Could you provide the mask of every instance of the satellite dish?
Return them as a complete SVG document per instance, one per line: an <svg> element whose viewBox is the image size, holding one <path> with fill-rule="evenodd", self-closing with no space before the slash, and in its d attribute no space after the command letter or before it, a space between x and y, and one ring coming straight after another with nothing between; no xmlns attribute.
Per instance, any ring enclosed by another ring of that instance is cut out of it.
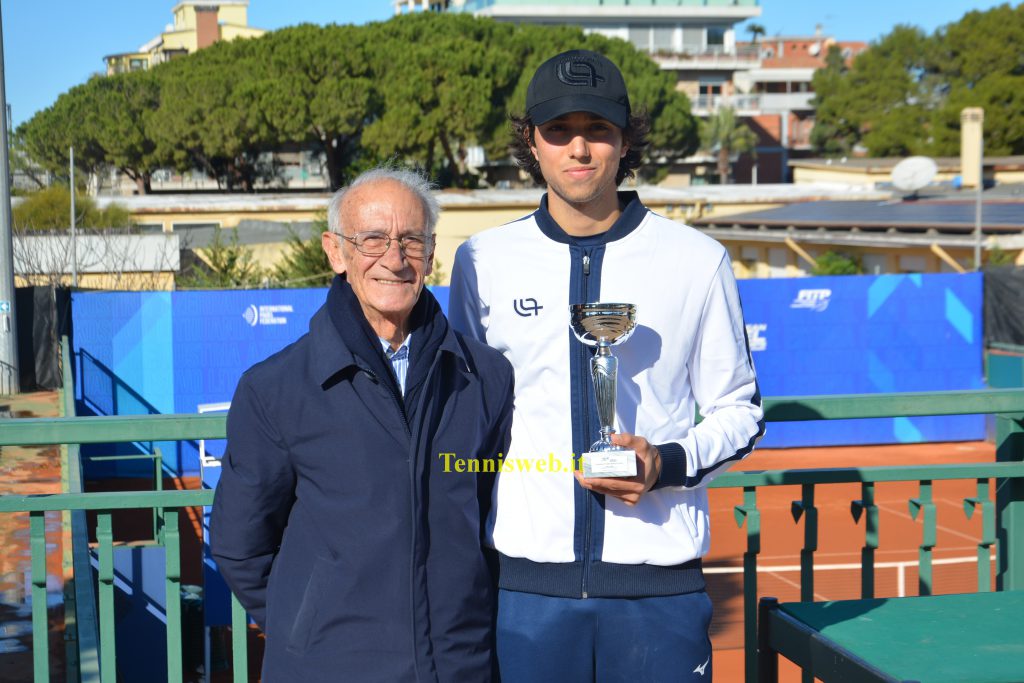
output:
<svg viewBox="0 0 1024 683"><path fill-rule="evenodd" d="M913 196L920 189L930 184L938 172L938 167L933 159L921 156L913 156L902 160L892 170L891 177L893 185L898 189Z"/></svg>
<svg viewBox="0 0 1024 683"><path fill-rule="evenodd" d="M821 51L821 44L816 42L810 45L808 49L809 54L813 56L818 56Z"/></svg>

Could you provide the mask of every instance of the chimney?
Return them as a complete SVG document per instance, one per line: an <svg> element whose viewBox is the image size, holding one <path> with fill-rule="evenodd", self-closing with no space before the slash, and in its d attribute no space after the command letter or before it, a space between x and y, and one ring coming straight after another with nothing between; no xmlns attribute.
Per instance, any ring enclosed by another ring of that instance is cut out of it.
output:
<svg viewBox="0 0 1024 683"><path fill-rule="evenodd" d="M961 136L960 173L963 187L977 188L982 181L983 132L984 108L970 107L961 110Z"/></svg>
<svg viewBox="0 0 1024 683"><path fill-rule="evenodd" d="M220 37L220 29L218 21L219 7L216 5L195 5L197 41L197 49L203 49L218 41Z"/></svg>

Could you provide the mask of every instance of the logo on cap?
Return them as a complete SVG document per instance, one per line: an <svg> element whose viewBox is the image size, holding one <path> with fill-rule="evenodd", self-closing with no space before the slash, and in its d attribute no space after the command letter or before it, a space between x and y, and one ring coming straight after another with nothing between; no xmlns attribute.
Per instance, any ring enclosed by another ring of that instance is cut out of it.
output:
<svg viewBox="0 0 1024 683"><path fill-rule="evenodd" d="M588 86L596 88L599 82L604 82L606 79L599 74L593 64L583 61L566 60L559 64L557 70L557 77L563 84L571 86Z"/></svg>

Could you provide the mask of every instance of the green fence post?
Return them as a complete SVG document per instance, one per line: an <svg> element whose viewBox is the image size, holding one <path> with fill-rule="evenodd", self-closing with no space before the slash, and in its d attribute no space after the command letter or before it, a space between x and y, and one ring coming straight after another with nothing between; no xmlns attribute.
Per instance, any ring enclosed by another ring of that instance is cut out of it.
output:
<svg viewBox="0 0 1024 683"><path fill-rule="evenodd" d="M862 512L865 517L865 543L861 551L861 598L866 599L874 598L874 580L875 576L874 557L879 542L878 521L878 507L874 504L875 490L873 482L861 482L861 499L851 502L851 513L855 522L859 522Z"/></svg>
<svg viewBox="0 0 1024 683"><path fill-rule="evenodd" d="M34 679L36 683L49 683L49 635L46 584L47 586L46 566L45 512L35 511L30 513L30 542L31 566L32 634Z"/></svg>
<svg viewBox="0 0 1024 683"><path fill-rule="evenodd" d="M1024 481L1020 478L996 479L996 517L998 521L997 535L998 558L996 580L997 590L1024 590L1024 541L1021 537L1024 532ZM997 415L996 444L996 462L1024 462L1024 413Z"/></svg>
<svg viewBox="0 0 1024 683"><path fill-rule="evenodd" d="M987 592L991 591L991 548L996 540L996 531L994 505L989 496L989 479L980 477L976 482L976 496L972 498L965 498L963 505L966 516L968 520L972 517L976 506L981 506L982 528L982 535L977 547L978 573L978 592Z"/></svg>
<svg viewBox="0 0 1024 683"><path fill-rule="evenodd" d="M932 551L936 543L936 522L935 513L936 509L932 497L932 482L928 480L921 480L919 498L910 499L909 506L911 517L916 520L918 512L922 512L922 541L919 547L919 562L918 571L919 595L931 595L933 586L932 563Z"/></svg>
<svg viewBox="0 0 1024 683"><path fill-rule="evenodd" d="M743 490L743 505L734 507L734 515L737 525L742 528L746 522L747 547L743 557L745 673L748 683L757 683L757 556L760 551L760 514L757 508L757 490L755 486L745 486Z"/></svg>
<svg viewBox="0 0 1024 683"><path fill-rule="evenodd" d="M247 615L239 600L232 593L231 600L232 655L233 677L234 683L248 683Z"/></svg>
<svg viewBox="0 0 1024 683"><path fill-rule="evenodd" d="M809 602L814 600L814 574L813 570L814 554L817 548L818 533L817 512L814 502L815 489L814 484L805 484L801 486L802 493L801 500L791 502L791 512L795 522L799 522L800 518L804 515L804 543L800 553L800 585L801 601ZM813 683L814 676L805 670L801 676L802 683Z"/></svg>
<svg viewBox="0 0 1024 683"><path fill-rule="evenodd" d="M64 575L69 578L64 581L65 642L66 674L67 683L78 683L81 679L81 662L79 648L79 607L77 602L73 552L73 513L68 510L62 511L63 540L67 541L63 548L63 565ZM75 416L73 373L72 375L70 345L68 337L64 334L61 338L61 356L62 386L60 398L60 417ZM71 468L80 468L78 448L73 444L64 444L62 448L62 481L64 493L79 493L72 485L72 481L80 481L79 470L73 473ZM88 579L91 591L91 575Z"/></svg>
<svg viewBox="0 0 1024 683"><path fill-rule="evenodd" d="M162 454L161 449L158 447L154 449L153 459L154 471L154 490L159 492L163 490L163 485ZM164 543L163 535L163 524L164 508L154 508L153 513L153 534L154 542L160 545Z"/></svg>
<svg viewBox="0 0 1024 683"><path fill-rule="evenodd" d="M804 527L804 544L800 552L800 566L801 578L800 583L801 601L814 601L814 577L813 570L814 554L817 548L818 537L817 512L814 502L815 489L814 484L805 484L801 486L802 496L800 501L792 501L791 506L791 512L795 522L799 522L801 516L805 516Z"/></svg>
<svg viewBox="0 0 1024 683"><path fill-rule="evenodd" d="M97 529L96 534L98 545L99 564L98 579L99 583L100 641L100 667L102 683L117 683L116 654L116 635L114 605L114 588L113 543L111 513L100 511L97 516Z"/></svg>
<svg viewBox="0 0 1024 683"><path fill-rule="evenodd" d="M179 511L173 508L163 511L163 533L165 544L165 587L168 670L168 683L181 683L183 666L182 647L181 599L180 580L180 541L178 521Z"/></svg>

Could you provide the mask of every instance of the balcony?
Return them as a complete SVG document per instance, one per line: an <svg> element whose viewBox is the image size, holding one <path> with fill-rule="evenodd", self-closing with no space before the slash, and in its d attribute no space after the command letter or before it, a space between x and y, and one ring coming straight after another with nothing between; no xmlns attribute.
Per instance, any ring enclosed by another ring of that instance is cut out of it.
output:
<svg viewBox="0 0 1024 683"><path fill-rule="evenodd" d="M802 92L800 93L764 93L758 94L762 113L783 113L789 111L810 111L814 109L812 103L815 93L811 92Z"/></svg>
<svg viewBox="0 0 1024 683"><path fill-rule="evenodd" d="M815 95L812 91L805 93L769 93L726 95L700 95L691 102L691 109L695 115L706 116L723 107L732 107L740 116L754 116L762 114L781 114L790 111L810 111L814 109L811 101Z"/></svg>
<svg viewBox="0 0 1024 683"><path fill-rule="evenodd" d="M564 0L560 2L552 3L547 0L467 0L463 3L449 0L446 4L449 10L459 10L473 12L509 8L522 11L523 8L554 5L557 9L568 10L593 11L597 9L606 9L619 12L679 12L681 8L697 8L701 11L721 12L725 13L742 12L742 16L756 16L760 14L759 0L646 0L643 4L631 3L627 0ZM422 0L394 0L393 4L398 8L417 8L423 6ZM430 0L429 7L437 6L443 4L437 0Z"/></svg>
<svg viewBox="0 0 1024 683"><path fill-rule="evenodd" d="M734 109L738 116L755 116L762 113L761 95L700 95L691 102L691 109L693 114L700 116L707 116L722 108L728 107Z"/></svg>
<svg viewBox="0 0 1024 683"><path fill-rule="evenodd" d="M745 46L732 51L727 51L721 47L710 47L706 49L685 49L681 52L663 51L656 51L651 54L651 58L664 70L722 70L731 71L739 69L751 69L760 66L761 62L757 47Z"/></svg>
<svg viewBox="0 0 1024 683"><path fill-rule="evenodd" d="M1024 388L977 391L776 398L764 400L769 423L903 416L979 414L994 415L997 462L737 472L726 472L710 485L714 490L731 490L739 504L733 509L735 521L745 531L746 545L741 567L706 568L707 575L726 572L741 576L745 680L757 682L757 609L762 535L775 531L761 524L767 496L781 486L799 487L799 498L791 504L793 521L803 527L798 569L801 601L814 601L816 581L826 568L815 561L819 538L830 532L819 532L819 501L836 502L853 485L860 493L848 504L856 524L863 523L859 594L863 600L876 596L876 573L888 565L876 559L880 535L880 490L899 483L916 487L916 495L905 502L911 518L920 521L920 541L916 563L917 595L933 593L933 568L949 561L933 557L937 545L936 483L950 481L966 482L975 493L962 502L968 518L977 510L982 520L969 562L977 567L977 591L991 591L993 570L996 590L1021 590L1024 585ZM50 681L46 570L49 543L59 532L47 529L46 513L68 512L64 525L71 538L73 571L65 595L65 635L69 680L114 682L117 678L115 589L120 579L114 570L111 515L120 510L141 509L154 516L155 545L162 548L166 596L181 596L182 509L213 504L212 490L97 493L82 493L78 444L171 441L225 437L226 421L224 415L149 415L135 416L42 418L0 421L0 445L64 444L67 448L68 492L54 495L8 495L0 497L0 514L28 514L31 555L31 598L34 681ZM166 622L167 681L183 682L182 600L169 598L160 617ZM232 600L230 670L235 683L249 680L246 615L236 600ZM66 415L74 413L69 374L65 378ZM942 515L958 511L960 503L942 508ZM95 513L95 523L87 522L86 512ZM97 568L94 582L92 561Z"/></svg>

